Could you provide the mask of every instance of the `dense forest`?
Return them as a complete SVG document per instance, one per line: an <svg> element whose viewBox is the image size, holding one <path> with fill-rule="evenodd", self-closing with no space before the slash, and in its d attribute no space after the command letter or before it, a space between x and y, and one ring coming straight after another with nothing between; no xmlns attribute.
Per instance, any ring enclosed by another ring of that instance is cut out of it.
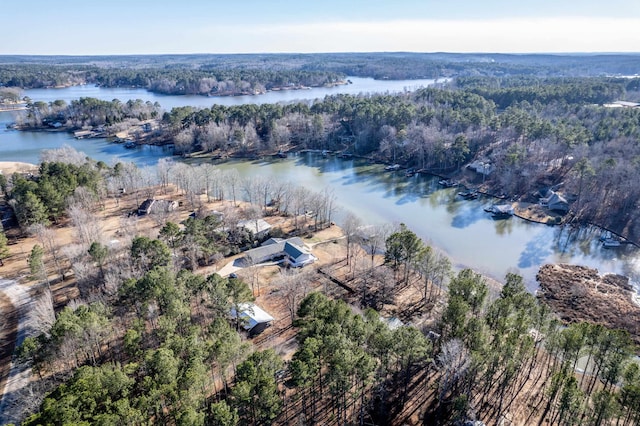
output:
<svg viewBox="0 0 640 426"><path fill-rule="evenodd" d="M178 424L182 425L299 424L485 424L640 425L640 369L633 335L588 323L562 324L545 304L527 291L520 275L508 273L499 289L473 270L454 271L450 260L403 225L370 227L347 215L329 263L303 269L283 268L267 283L249 257L245 273L221 276L215 269L229 257L259 246L269 236L259 237L238 223L276 217L288 220L290 228L273 228L270 237L310 237L331 225L337 209L330 187L318 193L286 182L240 178L236 171L220 171L211 161L195 166L165 158L153 169L140 169L130 162L107 165L68 148L44 152L37 174L0 176L2 199L16 214L16 228L0 234L0 265L14 261L11 243L30 238L36 243L25 256L35 301L30 313L36 330L18 349L19 361L33 370L33 379L11 406L23 424ZM154 130L139 133L139 142L173 144L176 155L255 156L309 149L360 157L457 179L491 194L536 203L547 190L558 191L569 203L563 222L596 223L638 243L640 239L638 172L640 163L640 109L614 101L640 101L640 79L610 76L637 74L637 55L472 55L395 53L387 54L269 55L179 55L116 57L0 57L0 94L13 102L19 100L19 90L1 86L42 87L89 83L110 86L137 86L164 93L222 95L335 83L349 75L383 78L454 77L446 83L405 94L338 95L304 103L173 108L170 112L139 100L29 102L16 127L23 129L93 130L103 137L151 122ZM286 345L244 333L239 308L267 294L280 301L290 339ZM167 209L138 220L134 211L145 199L179 197L185 220ZM115 241L100 226L102 212L121 203L134 207L119 215ZM61 304L54 299L55 287L67 283L77 291L72 299ZM62 245L58 239L65 228L73 242ZM401 317L400 326L377 313Z"/></svg>
<svg viewBox="0 0 640 426"><path fill-rule="evenodd" d="M37 88L58 87L82 84L93 84L106 87L130 87L143 88L156 93L176 95L187 95L228 96L266 93L266 91L284 89L298 89L304 87L313 87L345 83L344 74L330 71L238 69L221 69L204 65L194 69L181 67L177 68L103 68L88 66L39 65L41 64L15 65L0 64L0 86L24 88Z"/></svg>
<svg viewBox="0 0 640 426"><path fill-rule="evenodd" d="M407 226L382 227L363 235L358 219L349 217L344 225L346 257L335 261L347 264L360 279L355 297L329 297L330 282L317 286L322 277L313 270L290 270L273 285L291 313L289 320L296 333L296 345L284 361L281 347L269 348L267 340L247 339L233 310L261 293L252 280L203 273L203 265L256 244L252 235L239 235L231 208L222 217L207 213L208 201L243 198L248 202L241 210L248 219L277 214L297 218L307 210L319 212L310 223L296 222L296 228L318 229L330 222L334 207L330 193L316 194L289 184L257 179L240 180L233 172L221 173L212 165L190 166L163 160L153 175L125 162L109 168L68 149L47 152L37 176L14 176L2 182L3 191L10 200L37 199L38 209L19 213L20 225L39 240L28 257L33 279L42 281L34 311L39 333L25 340L18 352L33 369L34 381L19 399L25 425L54 424L141 424L146 423L195 425L276 424L391 424L407 422L407 412L417 414L425 424L456 424L479 420L491 425L518 413L519 424L637 424L640 420L640 370L632 358L637 351L627 333L585 323L564 326L526 289L520 276L508 273L501 290L491 290L482 276L468 269L454 273L447 258L424 243ZM136 233L134 223L124 222L119 245L108 244L96 223L107 199L120 199L123 186L138 203L147 197L179 191L191 209L204 212L178 225L167 212L154 214L157 238ZM409 287L416 287L421 297L405 309L426 313L434 319L420 326L390 326L372 309L391 303L403 306L396 296ZM49 279L71 267L80 296L54 314ZM46 225L67 218L75 230L75 243L63 249L55 243L55 229ZM580 361L590 366L590 374L576 373ZM384 257L368 255L382 250Z"/></svg>
<svg viewBox="0 0 640 426"><path fill-rule="evenodd" d="M543 77L558 76L569 77L635 75L640 71L640 56L632 54L590 55L533 55L424 53L394 53L275 54L197 55L68 56L0 56L0 87L34 88L64 86L79 84L96 84L108 87L140 87L157 93L172 94L230 95L263 93L267 90L329 85L344 81L346 76L371 77L378 79L405 79L471 76L532 76Z"/></svg>
<svg viewBox="0 0 640 426"><path fill-rule="evenodd" d="M266 152L291 148L337 150L442 174L460 172L464 165L480 161L488 165L489 173L476 175L491 194L504 194L527 201L535 199L535 193L558 186L572 203L572 220L599 223L637 242L640 235L636 218L638 194L633 184L638 156L636 140L640 137L640 108L611 108L604 104L620 99L637 99L638 80L589 78L571 79L525 79L457 78L451 87L426 88L410 94L360 96L336 95L310 104L227 107L217 106L207 109L178 108L165 115L163 120L175 133L176 152L213 151Z"/></svg>
<svg viewBox="0 0 640 426"><path fill-rule="evenodd" d="M65 129L72 130L91 128L99 128L101 136L113 135L122 129L127 129L134 124L138 124L143 121L161 117L162 109L158 103L144 102L140 99L123 102L116 99L112 101L105 101L93 98L80 98L69 103L59 100L49 103L38 101L28 103L28 111L26 115L17 117L16 124L23 129L29 130L47 128L56 128L64 126Z"/></svg>
<svg viewBox="0 0 640 426"><path fill-rule="evenodd" d="M337 95L306 103L228 106L214 105L210 108L181 107L162 113L158 105L136 101L121 102L81 99L70 104L34 102L19 123L24 129L57 123L68 129L97 128L111 134L147 119L162 117L153 133L137 134L159 143L173 142L176 154L209 152L224 156L235 155L255 156L285 150L313 149L339 151L440 174L460 174L468 165L481 163L487 168L474 176L487 192L532 202L549 188L561 191L571 204L571 212L567 219L598 224L636 242L640 241L637 213L640 193L634 184L640 153L636 142L640 136L640 109L608 105L619 99L640 100L639 79L613 78L460 77L445 85L397 95Z"/></svg>

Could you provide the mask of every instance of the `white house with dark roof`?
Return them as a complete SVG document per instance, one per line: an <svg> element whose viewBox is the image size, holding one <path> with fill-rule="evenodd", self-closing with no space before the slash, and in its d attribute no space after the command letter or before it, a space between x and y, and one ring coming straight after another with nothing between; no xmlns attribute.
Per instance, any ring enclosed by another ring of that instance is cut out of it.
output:
<svg viewBox="0 0 640 426"><path fill-rule="evenodd" d="M304 248L304 242L300 245L288 241L284 241L284 252L286 253L288 262L289 265L295 267L302 267L308 264L314 263L317 258Z"/></svg>
<svg viewBox="0 0 640 426"><path fill-rule="evenodd" d="M309 250L304 243L299 237L296 237L288 239L272 238L264 242L262 246L249 250L245 252L245 258L254 264L277 260L281 260L288 265L294 267L303 267L316 261L317 259Z"/></svg>

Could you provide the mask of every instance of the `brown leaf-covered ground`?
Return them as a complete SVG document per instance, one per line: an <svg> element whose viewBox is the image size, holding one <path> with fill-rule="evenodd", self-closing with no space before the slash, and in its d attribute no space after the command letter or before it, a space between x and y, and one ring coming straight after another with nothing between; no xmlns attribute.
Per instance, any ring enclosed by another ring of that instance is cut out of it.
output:
<svg viewBox="0 0 640 426"><path fill-rule="evenodd" d="M623 329L629 332L636 343L640 344L640 306L632 300L633 290L627 277L613 274L599 275L597 270L582 266L562 264L542 266L537 276L540 287L538 297L560 316L561 320L571 323L584 321L601 324L611 328Z"/></svg>

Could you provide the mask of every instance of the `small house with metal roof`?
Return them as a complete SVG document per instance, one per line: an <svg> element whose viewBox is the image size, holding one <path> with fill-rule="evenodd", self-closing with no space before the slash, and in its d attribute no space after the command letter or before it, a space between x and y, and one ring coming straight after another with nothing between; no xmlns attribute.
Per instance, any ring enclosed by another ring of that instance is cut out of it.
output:
<svg viewBox="0 0 640 426"><path fill-rule="evenodd" d="M241 326L252 336L260 333L270 326L275 319L268 313L253 303L243 303L238 306L239 315L233 307L231 313L232 318L238 318L241 322Z"/></svg>
<svg viewBox="0 0 640 426"><path fill-rule="evenodd" d="M304 243L299 237L295 237L288 239L272 238L264 242L262 246L256 248L245 252L245 258L254 264L262 263L272 261L281 261L288 266L297 267L302 267L312 263L317 259L309 250Z"/></svg>

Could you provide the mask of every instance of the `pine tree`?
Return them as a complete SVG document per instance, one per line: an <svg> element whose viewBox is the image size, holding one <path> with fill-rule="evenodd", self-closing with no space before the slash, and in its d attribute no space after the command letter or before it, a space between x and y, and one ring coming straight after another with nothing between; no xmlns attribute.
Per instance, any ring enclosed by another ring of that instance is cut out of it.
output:
<svg viewBox="0 0 640 426"><path fill-rule="evenodd" d="M41 246L36 244L32 249L28 259L28 263L32 277L41 279L45 281L47 276L44 261L44 251Z"/></svg>
<svg viewBox="0 0 640 426"><path fill-rule="evenodd" d="M4 266L3 260L7 258L9 256L10 252L8 246L8 240L4 232L0 231L0 266Z"/></svg>

